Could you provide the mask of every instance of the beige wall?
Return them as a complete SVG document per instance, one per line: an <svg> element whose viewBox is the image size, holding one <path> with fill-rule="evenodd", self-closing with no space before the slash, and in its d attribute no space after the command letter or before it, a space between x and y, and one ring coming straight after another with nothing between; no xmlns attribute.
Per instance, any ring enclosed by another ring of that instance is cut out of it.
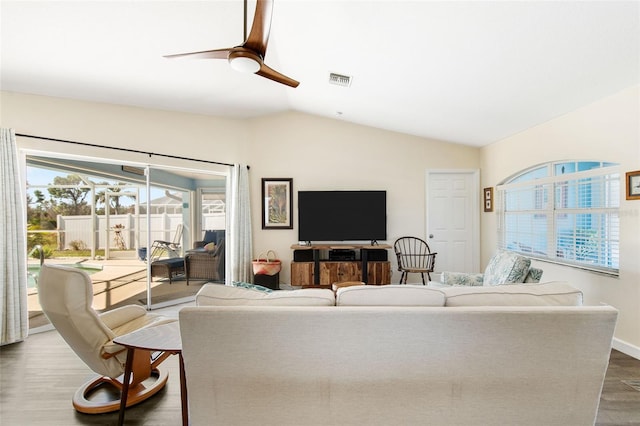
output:
<svg viewBox="0 0 640 426"><path fill-rule="evenodd" d="M485 147L481 151L482 187L495 186L513 174L537 164L560 160L596 160L620 163L623 182L625 171L640 170L640 87L632 87L558 118ZM640 201L626 201L623 190L620 212L620 274L617 278L548 263L538 263L544 270L543 281L565 280L584 291L586 304L608 303L619 309L620 313L616 333L617 345L629 344L636 357L640 357ZM496 246L496 213L483 213L481 219L483 265L487 262Z"/></svg>
<svg viewBox="0 0 640 426"><path fill-rule="evenodd" d="M244 162L249 148L248 135L244 121L197 115L70 100L5 92L0 92L0 124L4 127L12 127L19 133L82 142L99 145L132 149L147 152L156 152L168 155L181 156L228 163ZM108 150L85 149L77 146L23 138L17 142L21 148L49 150L55 145L55 150L70 154L101 156L123 160L180 166L186 163L161 157L152 157Z"/></svg>
<svg viewBox="0 0 640 426"><path fill-rule="evenodd" d="M293 190L351 189L379 189L388 191L388 243L403 235L425 236L425 170L429 168L448 169L479 169L479 149L406 135L293 112L278 114L253 120L234 120L203 116L4 92L0 92L0 125L13 128L21 133L207 160L250 165L251 195L253 217L254 255L272 248L284 262L280 280L287 284L290 279L289 263L292 257L291 245L297 243L297 197L294 196L294 230L261 230L261 177L293 178ZM158 157L150 159L143 155L88 148L23 138L18 138L20 148L38 149L110 159L146 162L154 164L193 167L185 162ZM397 272L391 279L399 280Z"/></svg>
<svg viewBox="0 0 640 426"><path fill-rule="evenodd" d="M404 234L425 236L425 169L481 169L481 187L494 186L512 174L536 164L563 159L593 159L620 162L622 171L640 170L639 107L639 89L635 87L481 149L420 138L293 112L283 113L252 120L234 120L190 114L168 112L0 92L0 126L14 128L17 132L231 163L240 162L250 164L254 239L254 254L273 248L285 262L280 281L289 282L290 245L297 242L296 205L294 205L294 230L261 230L261 181L262 177L293 178L294 190L337 189L383 189L388 191L388 243ZM621 257L620 278L613 278L547 263L539 265L545 270L543 280L565 280L584 290L587 304L608 303L621 310L616 336L619 343L640 359L640 201L621 201ZM481 213L481 247L483 267L496 248L495 213ZM105 151L74 148L39 141L20 139L21 147L64 150L84 155L103 156ZM127 154L127 160L181 166L178 161Z"/></svg>
<svg viewBox="0 0 640 426"><path fill-rule="evenodd" d="M297 218L297 198L294 196L294 230L261 230L261 178L293 178L294 191L303 190L349 189L353 190L370 189L387 190L388 243L392 245L396 238L405 235L425 236L425 170L429 168L451 168L478 169L479 149L415 137L303 114L290 112L252 120L250 124L252 136L252 143L248 161L251 165L254 247L256 254L271 248L287 261L281 276L281 282L289 282L288 262L292 255L289 247L298 241ZM394 272L393 281L399 280L399 273Z"/></svg>

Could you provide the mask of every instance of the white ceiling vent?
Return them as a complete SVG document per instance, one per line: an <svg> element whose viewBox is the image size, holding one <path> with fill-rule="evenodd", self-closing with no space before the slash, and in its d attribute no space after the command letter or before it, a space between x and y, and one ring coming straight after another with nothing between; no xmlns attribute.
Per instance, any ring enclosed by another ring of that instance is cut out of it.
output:
<svg viewBox="0 0 640 426"><path fill-rule="evenodd" d="M349 87L351 83L352 79L352 77L335 73L330 73L329 78L329 83L336 85L345 87Z"/></svg>

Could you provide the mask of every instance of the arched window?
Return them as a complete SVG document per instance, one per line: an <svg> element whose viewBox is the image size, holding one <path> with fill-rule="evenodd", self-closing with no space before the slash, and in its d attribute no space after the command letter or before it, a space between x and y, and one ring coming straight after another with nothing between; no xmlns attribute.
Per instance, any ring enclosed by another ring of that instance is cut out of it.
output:
<svg viewBox="0 0 640 426"><path fill-rule="evenodd" d="M497 186L498 240L499 247L535 258L617 275L619 266L619 224L620 178L618 164L592 161L564 161L548 163L525 170Z"/></svg>

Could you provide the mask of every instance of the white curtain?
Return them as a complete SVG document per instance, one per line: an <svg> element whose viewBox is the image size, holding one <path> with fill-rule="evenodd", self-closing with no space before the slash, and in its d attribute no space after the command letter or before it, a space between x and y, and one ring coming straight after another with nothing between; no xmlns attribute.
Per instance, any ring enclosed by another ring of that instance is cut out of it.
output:
<svg viewBox="0 0 640 426"><path fill-rule="evenodd" d="M0 203L2 214L0 221L0 261L1 265L0 276L0 344L6 344L24 340L28 334L27 280L26 261L26 232L24 213L24 205L26 198L20 176L14 130L2 128L0 136Z"/></svg>
<svg viewBox="0 0 640 426"><path fill-rule="evenodd" d="M232 171L231 182L230 213L231 218L230 229L231 234L229 252L230 250L231 282L251 282L253 277L252 270L252 245L250 201L248 169L246 165L235 164Z"/></svg>

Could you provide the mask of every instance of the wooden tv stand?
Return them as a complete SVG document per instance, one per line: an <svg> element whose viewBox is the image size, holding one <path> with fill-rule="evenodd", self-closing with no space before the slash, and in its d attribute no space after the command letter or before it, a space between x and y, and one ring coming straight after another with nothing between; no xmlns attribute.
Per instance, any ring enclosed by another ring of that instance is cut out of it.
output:
<svg viewBox="0 0 640 426"><path fill-rule="evenodd" d="M291 286L315 286L330 287L334 282L355 281L361 281L370 285L379 285L390 284L391 274L391 268L388 259L387 251L392 246L385 244L372 245L368 244L330 244L292 245L291 249L295 252L291 264ZM338 250L354 251L354 257L350 259L332 259L329 254Z"/></svg>

